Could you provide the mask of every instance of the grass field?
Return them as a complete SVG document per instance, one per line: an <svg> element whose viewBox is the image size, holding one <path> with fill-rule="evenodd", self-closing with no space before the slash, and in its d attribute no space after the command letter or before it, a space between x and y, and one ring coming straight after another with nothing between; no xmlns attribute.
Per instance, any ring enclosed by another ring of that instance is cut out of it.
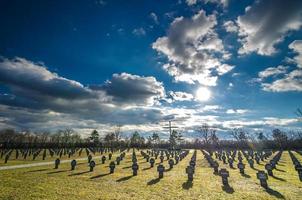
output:
<svg viewBox="0 0 302 200"><path fill-rule="evenodd" d="M222 186L221 181L221 177L213 174L213 169L209 168L208 164L201 151L197 151L197 160L193 184L188 183L185 169L194 151L190 151L189 155L171 170L165 172L163 179L157 179L158 175L156 171L156 167L150 168L139 152L137 152L138 162L140 168L137 176L132 176L131 163L131 153L126 153L126 158L117 166L114 174L108 174L108 159L105 164L100 164L99 157L96 161L97 163L94 172L90 172L86 161L80 161L75 171L70 171L70 163L61 164L59 169L55 170L52 166L46 166L20 169L0 171L0 199L7 200L62 199L67 200L76 199L80 200L87 199L193 199L255 199L259 200L264 199L302 199L302 182L300 182L289 155L288 152L283 152L282 156L276 170L274 170L275 177L269 177L268 184L271 189L267 191L260 187L259 182L256 177L256 171L264 169L264 161L259 165L255 164L255 169L250 169L245 159L246 169L246 176L241 176L238 169L232 169L220 162L220 167L226 167L230 172L229 182L232 189L225 190ZM302 162L302 156L296 153L293 154ZM164 164L168 169L168 164L165 159ZM238 164L234 162L234 167ZM113 160L117 155L115 153ZM155 161L158 163L159 159Z"/></svg>

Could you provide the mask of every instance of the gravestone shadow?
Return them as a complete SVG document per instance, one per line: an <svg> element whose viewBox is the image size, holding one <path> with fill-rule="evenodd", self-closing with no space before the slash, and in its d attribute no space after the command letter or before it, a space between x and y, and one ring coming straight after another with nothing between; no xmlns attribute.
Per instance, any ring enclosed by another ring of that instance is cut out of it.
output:
<svg viewBox="0 0 302 200"><path fill-rule="evenodd" d="M226 192L227 193L231 194L234 193L234 189L229 185L224 185L226 186L221 186L222 190Z"/></svg>
<svg viewBox="0 0 302 200"><path fill-rule="evenodd" d="M132 178L133 176L134 175L129 175L131 176L128 176L121 178L115 181L117 182L121 182L126 181Z"/></svg>
<svg viewBox="0 0 302 200"><path fill-rule="evenodd" d="M127 166L125 167L121 168L123 169L128 169L132 167L133 166Z"/></svg>
<svg viewBox="0 0 302 200"><path fill-rule="evenodd" d="M173 168L167 168L169 169L165 169L165 172L171 171Z"/></svg>
<svg viewBox="0 0 302 200"><path fill-rule="evenodd" d="M39 170L35 170L27 171L27 173L38 172L50 170L51 169L37 169Z"/></svg>
<svg viewBox="0 0 302 200"><path fill-rule="evenodd" d="M105 173L107 174L102 174L95 176L89 178L91 179L95 179L100 178L111 174L109 173Z"/></svg>
<svg viewBox="0 0 302 200"><path fill-rule="evenodd" d="M60 170L58 171L49 172L46 174L53 174L67 172L71 170Z"/></svg>
<svg viewBox="0 0 302 200"><path fill-rule="evenodd" d="M149 185L153 185L159 182L160 180L160 178L156 178L151 180L146 184Z"/></svg>
<svg viewBox="0 0 302 200"><path fill-rule="evenodd" d="M247 174L242 174L240 175L246 178L251 178L251 176Z"/></svg>
<svg viewBox="0 0 302 200"><path fill-rule="evenodd" d="M142 169L143 171L151 169L153 167L147 167L149 168L144 168Z"/></svg>
<svg viewBox="0 0 302 200"><path fill-rule="evenodd" d="M282 169L274 168L277 170L275 171L286 172L285 170L280 170Z"/></svg>
<svg viewBox="0 0 302 200"><path fill-rule="evenodd" d="M286 180L282 178L278 177L274 175L272 176L270 176L277 180L281 181L286 182Z"/></svg>
<svg viewBox="0 0 302 200"><path fill-rule="evenodd" d="M266 192L271 195L276 197L277 198L281 199L285 199L285 198L282 194L277 191L270 188L268 188L267 187Z"/></svg>
<svg viewBox="0 0 302 200"><path fill-rule="evenodd" d="M182 184L182 188L188 190L193 187L193 182L191 181L187 181Z"/></svg>
<svg viewBox="0 0 302 200"><path fill-rule="evenodd" d="M85 171L83 172L76 173L72 174L67 175L69 176L75 176L85 174L91 172L89 171Z"/></svg>
<svg viewBox="0 0 302 200"><path fill-rule="evenodd" d="M260 169L253 167L254 168L250 168L256 171L260 171Z"/></svg>

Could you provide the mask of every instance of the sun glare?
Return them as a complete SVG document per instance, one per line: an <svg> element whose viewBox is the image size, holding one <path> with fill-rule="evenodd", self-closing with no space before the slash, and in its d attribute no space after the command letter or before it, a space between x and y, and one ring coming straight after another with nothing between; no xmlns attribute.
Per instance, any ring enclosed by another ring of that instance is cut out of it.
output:
<svg viewBox="0 0 302 200"><path fill-rule="evenodd" d="M196 99L200 101L206 101L210 99L211 97L211 92L208 88L204 87L200 87L196 92Z"/></svg>

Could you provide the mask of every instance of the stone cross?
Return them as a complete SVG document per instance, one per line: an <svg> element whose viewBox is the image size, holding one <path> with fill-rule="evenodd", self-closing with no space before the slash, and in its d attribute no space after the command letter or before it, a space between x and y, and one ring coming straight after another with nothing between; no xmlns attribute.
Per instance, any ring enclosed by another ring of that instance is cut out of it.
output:
<svg viewBox="0 0 302 200"><path fill-rule="evenodd" d="M58 157L55 161L55 170L56 168L57 170L60 163L60 159Z"/></svg>
<svg viewBox="0 0 302 200"><path fill-rule="evenodd" d="M151 158L149 162L150 162L151 168L154 167L155 159L153 158Z"/></svg>
<svg viewBox="0 0 302 200"><path fill-rule="evenodd" d="M136 176L137 174L137 170L138 172L139 167L137 163L134 163L132 164L133 176Z"/></svg>
<svg viewBox="0 0 302 200"><path fill-rule="evenodd" d="M233 159L229 158L228 161L230 169L231 168L233 168Z"/></svg>
<svg viewBox="0 0 302 200"><path fill-rule="evenodd" d="M239 169L241 174L244 174L245 164L244 164L241 162L240 161L237 165L237 166Z"/></svg>
<svg viewBox="0 0 302 200"><path fill-rule="evenodd" d="M164 170L165 172L165 167L161 164L160 163L157 167L157 170L159 174L159 177L160 179L163 178Z"/></svg>
<svg viewBox="0 0 302 200"><path fill-rule="evenodd" d="M110 170L110 174L114 173L115 166L115 162L113 161L111 161L109 165Z"/></svg>
<svg viewBox="0 0 302 200"><path fill-rule="evenodd" d="M172 169L174 164L174 160L172 159L171 158L168 162L170 167L170 169Z"/></svg>
<svg viewBox="0 0 302 200"><path fill-rule="evenodd" d="M177 156L175 156L175 164L178 164L179 160L179 157Z"/></svg>
<svg viewBox="0 0 302 200"><path fill-rule="evenodd" d="M94 160L90 161L89 165L90 169L90 172L92 172L95 166L96 165L94 161L92 161Z"/></svg>
<svg viewBox="0 0 302 200"><path fill-rule="evenodd" d="M119 155L116 159L117 166L118 164L119 166L121 159Z"/></svg>
<svg viewBox="0 0 302 200"><path fill-rule="evenodd" d="M269 176L273 176L273 169L271 165L271 163L270 165L269 163L265 165L265 169L267 170Z"/></svg>
<svg viewBox="0 0 302 200"><path fill-rule="evenodd" d="M186 167L186 172L188 176L188 181L192 182L193 181L193 177L194 171L195 171L193 166L190 165Z"/></svg>
<svg viewBox="0 0 302 200"><path fill-rule="evenodd" d="M76 164L77 166L77 161L76 160L72 160L71 163L71 170L75 170Z"/></svg>
<svg viewBox="0 0 302 200"><path fill-rule="evenodd" d="M263 171L258 171L257 176L257 180L258 178L260 180L260 184L263 188L267 189L268 187L267 181L268 177L266 173Z"/></svg>
<svg viewBox="0 0 302 200"><path fill-rule="evenodd" d="M101 159L102 160L102 164L104 164L106 160L106 156L103 155Z"/></svg>
<svg viewBox="0 0 302 200"><path fill-rule="evenodd" d="M251 168L254 168L254 163L253 159L249 159L248 162Z"/></svg>
<svg viewBox="0 0 302 200"><path fill-rule="evenodd" d="M164 157L162 154L160 157L160 162L163 163Z"/></svg>
<svg viewBox="0 0 302 200"><path fill-rule="evenodd" d="M229 186L228 180L229 174L229 172L224 168L222 168L219 172L219 173L222 178L222 182L224 186Z"/></svg>

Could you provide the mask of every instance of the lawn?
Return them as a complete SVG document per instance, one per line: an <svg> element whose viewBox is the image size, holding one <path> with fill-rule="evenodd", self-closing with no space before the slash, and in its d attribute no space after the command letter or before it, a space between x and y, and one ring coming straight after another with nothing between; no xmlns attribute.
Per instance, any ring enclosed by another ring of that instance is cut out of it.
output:
<svg viewBox="0 0 302 200"><path fill-rule="evenodd" d="M229 182L232 189L227 191L223 189L220 176L213 175L213 169L208 166L208 164L201 151L197 151L197 160L193 184L188 183L185 169L188 164L193 153L192 149L188 156L184 159L171 170L165 171L163 179L157 179L158 175L156 171L156 167L150 169L149 165L137 151L138 163L140 168L137 176L132 176L131 163L131 152L128 152L125 159L117 166L114 174L108 174L108 159L105 164L100 164L99 157L95 160L97 164L93 172L89 172L87 161L79 161L75 171L70 171L70 163L61 164L58 170L53 169L53 166L45 166L12 170L0 171L0 199L7 200L51 199L49 200L61 199L67 200L76 199L141 199L230 199L234 200L239 199L302 199L302 182L300 182L289 155L288 152L283 152L282 156L276 170L274 170L275 178L269 177L268 184L271 189L268 192L261 187L256 177L256 171L264 169L264 161L259 165L255 164L255 169L251 169L246 162L245 176L241 176L238 169L231 169L219 161L219 165L228 169L230 173ZM302 162L302 156L296 153L293 154ZM164 164L167 170L168 164L165 159ZM118 155L113 154L113 160ZM237 166L236 162L233 166ZM155 161L158 163L159 159Z"/></svg>

